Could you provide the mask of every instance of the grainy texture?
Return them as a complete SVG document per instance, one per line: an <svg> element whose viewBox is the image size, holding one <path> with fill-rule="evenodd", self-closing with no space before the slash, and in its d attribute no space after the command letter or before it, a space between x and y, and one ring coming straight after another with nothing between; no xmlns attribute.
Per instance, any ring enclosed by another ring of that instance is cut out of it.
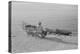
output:
<svg viewBox="0 0 80 54"><path fill-rule="evenodd" d="M12 19L11 17L12 22L11 27L12 25L11 29L12 27L11 31L12 29L11 33L13 34L11 34L12 42L12 52L29 52L44 51L61 50L76 49L78 48L78 37L77 32L78 34L77 30L78 32L78 18L77 13L78 15L77 10L78 12L77 8L78 9L77 5L72 5L56 4L52 4L42 3L38 3L24 2L26 3L22 2L12 2ZM27 24L38 25L36 24L40 21L41 21L43 25L43 27L53 29L53 30L57 28L59 29L63 29L67 30L72 31L73 35L72 33L72 36L56 35L48 35L43 39L42 39L38 37L33 37L29 35L27 35L27 34L23 28L23 22L25 22L27 26Z"/></svg>

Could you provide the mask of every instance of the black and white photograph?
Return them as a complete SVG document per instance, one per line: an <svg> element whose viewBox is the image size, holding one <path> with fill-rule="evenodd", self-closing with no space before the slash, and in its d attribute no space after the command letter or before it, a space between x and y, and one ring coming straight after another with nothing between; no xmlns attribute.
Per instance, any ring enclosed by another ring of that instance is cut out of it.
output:
<svg viewBox="0 0 80 54"><path fill-rule="evenodd" d="M36 2L32 2L16 1L10 1L8 5L9 5L9 38L8 36L9 40L9 52L12 53L18 53L37 52L48 51L52 51L67 50L78 49L78 5L72 4L74 5L70 4L66 4L50 3L46 3Z"/></svg>

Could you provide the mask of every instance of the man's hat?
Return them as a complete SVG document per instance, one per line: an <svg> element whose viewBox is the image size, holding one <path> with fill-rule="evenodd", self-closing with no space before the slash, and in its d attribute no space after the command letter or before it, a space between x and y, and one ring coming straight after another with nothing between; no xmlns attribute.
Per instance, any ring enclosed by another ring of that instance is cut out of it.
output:
<svg viewBox="0 0 80 54"><path fill-rule="evenodd" d="M41 25L43 23L40 22L37 24Z"/></svg>

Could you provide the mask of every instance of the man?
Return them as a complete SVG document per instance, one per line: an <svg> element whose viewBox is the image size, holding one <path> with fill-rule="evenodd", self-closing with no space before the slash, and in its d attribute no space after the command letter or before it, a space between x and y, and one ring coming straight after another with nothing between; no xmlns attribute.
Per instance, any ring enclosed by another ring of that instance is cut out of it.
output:
<svg viewBox="0 0 80 54"><path fill-rule="evenodd" d="M39 22L37 28L37 35L41 37L42 38L44 38L47 34L47 32L43 27L41 22Z"/></svg>
<svg viewBox="0 0 80 54"><path fill-rule="evenodd" d="M42 37L42 33L43 29L42 24L43 23L39 22L37 28L37 35Z"/></svg>
<svg viewBox="0 0 80 54"><path fill-rule="evenodd" d="M42 24L43 23L39 22L37 28L37 32L40 33L41 33L43 29Z"/></svg>

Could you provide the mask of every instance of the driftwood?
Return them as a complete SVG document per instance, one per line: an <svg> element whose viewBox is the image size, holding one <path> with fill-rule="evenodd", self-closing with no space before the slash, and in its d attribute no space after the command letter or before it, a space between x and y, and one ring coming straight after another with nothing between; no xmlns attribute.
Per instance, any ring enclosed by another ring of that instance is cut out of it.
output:
<svg viewBox="0 0 80 54"><path fill-rule="evenodd" d="M56 29L56 34L63 35L67 35L68 36L72 34L72 32L65 30Z"/></svg>

